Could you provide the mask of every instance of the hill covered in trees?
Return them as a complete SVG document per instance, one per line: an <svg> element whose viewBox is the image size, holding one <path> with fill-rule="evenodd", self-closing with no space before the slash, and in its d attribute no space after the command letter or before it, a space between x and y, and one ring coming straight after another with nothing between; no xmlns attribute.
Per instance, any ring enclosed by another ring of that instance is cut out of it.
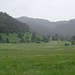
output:
<svg viewBox="0 0 75 75"><path fill-rule="evenodd" d="M61 21L54 23L58 25L52 29L59 34L66 35L64 36L68 35L71 36L75 35L75 19L72 19L68 21Z"/></svg>
<svg viewBox="0 0 75 75"><path fill-rule="evenodd" d="M20 17L16 19L18 20L29 25L31 33L32 32L37 32L35 33L40 34L46 36L50 35L51 36L55 34L50 27L49 28L50 22L48 20L40 19L31 18L27 17Z"/></svg>
<svg viewBox="0 0 75 75"><path fill-rule="evenodd" d="M26 32L30 31L29 26L27 25L28 24L22 23L19 21L10 16L6 13L0 12L0 33L11 33L16 32L14 33L21 32Z"/></svg>
<svg viewBox="0 0 75 75"><path fill-rule="evenodd" d="M27 23L29 26L31 31L36 31L34 32L46 35L55 35L57 32L58 35L67 36L71 36L75 35L75 19L72 19L68 21L62 21L52 22L44 19L40 19L36 18L37 19L33 18L24 17L21 17L17 18L18 20L24 23Z"/></svg>

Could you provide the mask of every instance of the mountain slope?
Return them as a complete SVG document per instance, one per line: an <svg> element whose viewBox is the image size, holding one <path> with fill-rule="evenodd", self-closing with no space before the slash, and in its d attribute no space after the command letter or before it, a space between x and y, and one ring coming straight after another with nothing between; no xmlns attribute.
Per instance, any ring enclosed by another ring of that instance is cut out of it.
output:
<svg viewBox="0 0 75 75"><path fill-rule="evenodd" d="M37 33L43 34L44 33L46 35L54 35L56 33L60 35L69 36L75 35L75 19L74 19L67 21L63 21L51 22L47 20L41 19L37 19L25 17L21 17L17 18L18 20L24 23L27 23L30 27L31 31L33 31Z"/></svg>
<svg viewBox="0 0 75 75"><path fill-rule="evenodd" d="M15 32L25 32L29 31L29 26L24 23L21 22L8 15L7 13L0 12L0 31L1 33L5 33L10 32L10 33Z"/></svg>
<svg viewBox="0 0 75 75"><path fill-rule="evenodd" d="M75 35L75 19L71 19L73 20L66 21L62 21L61 23L61 20L57 26L53 28L54 31L60 34L67 35L71 35L69 36Z"/></svg>
<svg viewBox="0 0 75 75"><path fill-rule="evenodd" d="M55 33L50 29L52 28L48 27L50 22L47 20L41 19L37 19L25 17L20 17L16 19L18 20L29 25L31 32L36 32L38 34L45 35L45 36L49 35L53 35Z"/></svg>

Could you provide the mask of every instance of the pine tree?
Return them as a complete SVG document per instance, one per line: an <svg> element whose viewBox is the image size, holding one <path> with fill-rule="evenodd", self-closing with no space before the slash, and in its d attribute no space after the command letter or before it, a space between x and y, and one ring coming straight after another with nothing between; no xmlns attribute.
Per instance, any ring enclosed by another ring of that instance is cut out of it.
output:
<svg viewBox="0 0 75 75"><path fill-rule="evenodd" d="M0 33L0 43L2 40L2 35Z"/></svg>
<svg viewBox="0 0 75 75"><path fill-rule="evenodd" d="M31 42L29 41L29 37L27 33L26 39L27 43Z"/></svg>
<svg viewBox="0 0 75 75"><path fill-rule="evenodd" d="M59 39L58 35L56 33L53 37L52 35L52 40L55 41Z"/></svg>
<svg viewBox="0 0 75 75"><path fill-rule="evenodd" d="M22 38L24 35L22 33L18 33L17 37L20 38Z"/></svg>
<svg viewBox="0 0 75 75"><path fill-rule="evenodd" d="M9 43L9 38L7 38L6 41L6 43Z"/></svg>
<svg viewBox="0 0 75 75"><path fill-rule="evenodd" d="M31 42L36 42L36 34L34 33L32 33Z"/></svg>
<svg viewBox="0 0 75 75"><path fill-rule="evenodd" d="M43 41L44 43L48 43L49 42L49 38L48 37L44 37L43 35Z"/></svg>
<svg viewBox="0 0 75 75"><path fill-rule="evenodd" d="M36 42L36 43L40 43L40 37L37 37Z"/></svg>

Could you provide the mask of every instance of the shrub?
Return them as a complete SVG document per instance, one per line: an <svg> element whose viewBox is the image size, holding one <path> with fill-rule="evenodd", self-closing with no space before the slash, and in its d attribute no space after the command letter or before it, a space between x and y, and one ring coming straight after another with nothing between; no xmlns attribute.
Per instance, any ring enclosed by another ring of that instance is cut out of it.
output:
<svg viewBox="0 0 75 75"><path fill-rule="evenodd" d="M70 44L65 43L65 46L69 46Z"/></svg>

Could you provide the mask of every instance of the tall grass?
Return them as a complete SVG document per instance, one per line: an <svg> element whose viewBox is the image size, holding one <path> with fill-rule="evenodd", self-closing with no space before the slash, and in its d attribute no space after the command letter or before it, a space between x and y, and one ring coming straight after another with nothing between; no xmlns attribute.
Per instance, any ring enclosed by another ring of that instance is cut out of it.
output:
<svg viewBox="0 0 75 75"><path fill-rule="evenodd" d="M0 43L0 75L75 75L75 46L64 46L65 42L55 41L54 42L50 41L52 42L45 44L46 43L35 44L37 43L22 44L18 43L14 44L10 44ZM6 51L8 52L6 57Z"/></svg>

